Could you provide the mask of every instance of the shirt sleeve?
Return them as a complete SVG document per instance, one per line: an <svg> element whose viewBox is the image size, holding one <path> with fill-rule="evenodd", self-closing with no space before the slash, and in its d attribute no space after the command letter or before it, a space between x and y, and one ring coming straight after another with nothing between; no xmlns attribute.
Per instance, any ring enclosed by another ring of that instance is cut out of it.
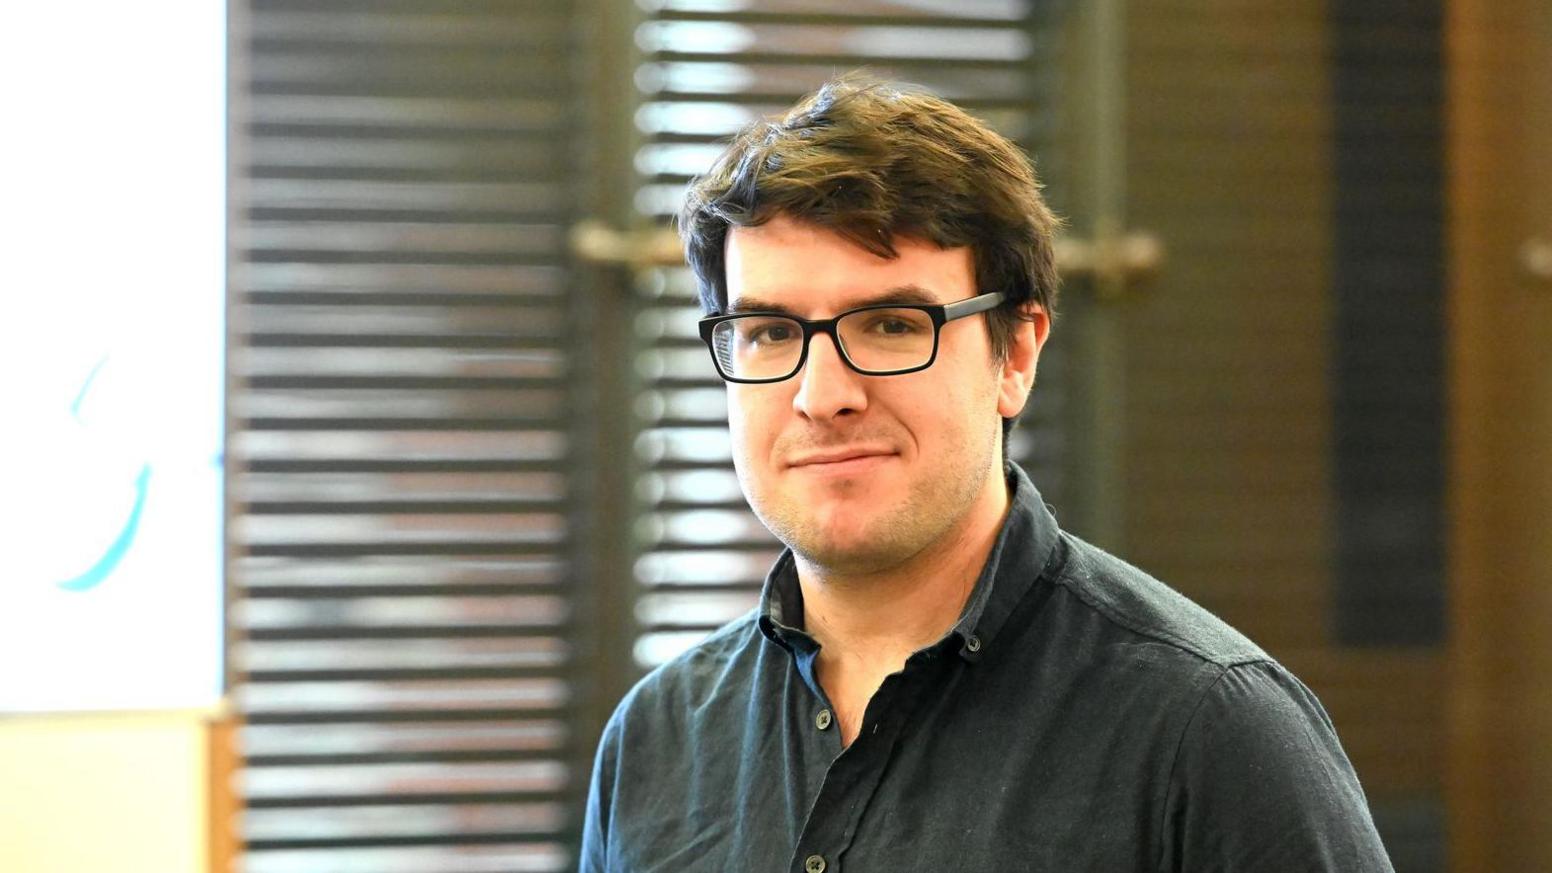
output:
<svg viewBox="0 0 1552 873"><path fill-rule="evenodd" d="M1338 873L1395 873L1374 826L1362 789L1322 705L1302 683L1274 662L1255 662L1228 667L1206 691L1184 731L1170 777L1163 830L1165 844L1160 870L1198 873Z"/></svg>
<svg viewBox="0 0 1552 873"><path fill-rule="evenodd" d="M596 752L589 788L579 853L578 873L606 873L610 870L608 837L610 830L613 805L613 791L618 755L618 711L606 726Z"/></svg>

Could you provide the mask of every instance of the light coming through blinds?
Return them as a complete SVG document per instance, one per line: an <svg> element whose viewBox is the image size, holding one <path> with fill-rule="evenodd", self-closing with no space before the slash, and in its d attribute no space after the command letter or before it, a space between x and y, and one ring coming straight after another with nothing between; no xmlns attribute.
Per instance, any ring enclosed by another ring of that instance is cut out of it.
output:
<svg viewBox="0 0 1552 873"><path fill-rule="evenodd" d="M573 211L575 91L569 61L574 24L570 2L252 0L235 23L236 75L233 351L233 676L244 760L239 777L247 873L545 871L570 868L578 752L573 736L572 551L571 275L564 246Z"/></svg>

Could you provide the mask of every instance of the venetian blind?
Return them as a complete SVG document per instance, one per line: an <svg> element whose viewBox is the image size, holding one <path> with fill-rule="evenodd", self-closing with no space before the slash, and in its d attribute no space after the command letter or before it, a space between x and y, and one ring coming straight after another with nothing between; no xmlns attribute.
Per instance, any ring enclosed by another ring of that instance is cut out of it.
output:
<svg viewBox="0 0 1552 873"><path fill-rule="evenodd" d="M574 525L573 348L566 231L572 223L575 84L570 69L574 11L568 0L251 0L234 13L232 465L232 686L241 718L244 867L248 872L558 870L570 867L581 740L574 739Z"/></svg>
<svg viewBox="0 0 1552 873"><path fill-rule="evenodd" d="M1055 113L1042 95L1054 92L1056 46L1047 17L1022 0L865 0L840 10L808 0L747 0L738 3L668 0L647 10L636 36L641 59L635 78L640 89L637 208L648 220L667 225L690 178L708 168L728 136L748 121L782 111L832 75L863 67L890 78L923 85L961 105L1038 155L1052 141ZM724 390L695 331L694 282L685 268L653 271L639 281L641 389L637 412L644 425L637 444L639 506L635 659L641 669L662 662L750 607L779 546L747 508L731 465ZM1059 486L1060 354L1043 361L1041 385L1011 448L1046 490Z"/></svg>

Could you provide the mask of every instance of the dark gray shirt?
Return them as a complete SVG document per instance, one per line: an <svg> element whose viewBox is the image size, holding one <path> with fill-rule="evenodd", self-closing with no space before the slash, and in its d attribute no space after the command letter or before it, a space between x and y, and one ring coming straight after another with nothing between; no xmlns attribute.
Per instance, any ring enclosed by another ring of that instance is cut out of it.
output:
<svg viewBox="0 0 1552 873"><path fill-rule="evenodd" d="M588 805L580 868L584 872L895 873L902 871L1190 871L1391 872L1359 784L1324 709L1308 689L1255 645L1201 608L1139 570L1059 530L1027 476L1015 467L1009 477L1013 506L959 622L941 641L910 656L903 670L886 678L866 708L858 738L845 749L814 669L819 645L804 632L802 599L790 553L782 554L768 576L760 607L643 679L621 702L600 741Z"/></svg>

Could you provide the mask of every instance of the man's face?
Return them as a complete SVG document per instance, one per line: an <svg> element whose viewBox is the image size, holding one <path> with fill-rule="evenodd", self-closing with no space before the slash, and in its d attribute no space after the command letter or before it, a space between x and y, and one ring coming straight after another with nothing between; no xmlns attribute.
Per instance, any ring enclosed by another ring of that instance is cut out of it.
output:
<svg viewBox="0 0 1552 873"><path fill-rule="evenodd" d="M1009 366L994 362L984 315L955 320L942 328L936 362L926 370L902 375L865 376L848 368L828 335L813 336L804 368L787 381L765 384L729 384L729 417L735 464L744 493L760 519L803 559L832 573L862 574L889 570L942 540L988 502L990 490L1004 488L1001 470L1001 418L1021 410L1044 329L1044 313L1037 313L1040 327L1022 330ZM969 248L941 249L928 242L896 237L899 258L881 259L832 232L781 216L759 227L732 229L726 255L729 312L779 310L807 319L828 318L846 310L911 293L922 303L948 303L976 296L973 258Z"/></svg>

